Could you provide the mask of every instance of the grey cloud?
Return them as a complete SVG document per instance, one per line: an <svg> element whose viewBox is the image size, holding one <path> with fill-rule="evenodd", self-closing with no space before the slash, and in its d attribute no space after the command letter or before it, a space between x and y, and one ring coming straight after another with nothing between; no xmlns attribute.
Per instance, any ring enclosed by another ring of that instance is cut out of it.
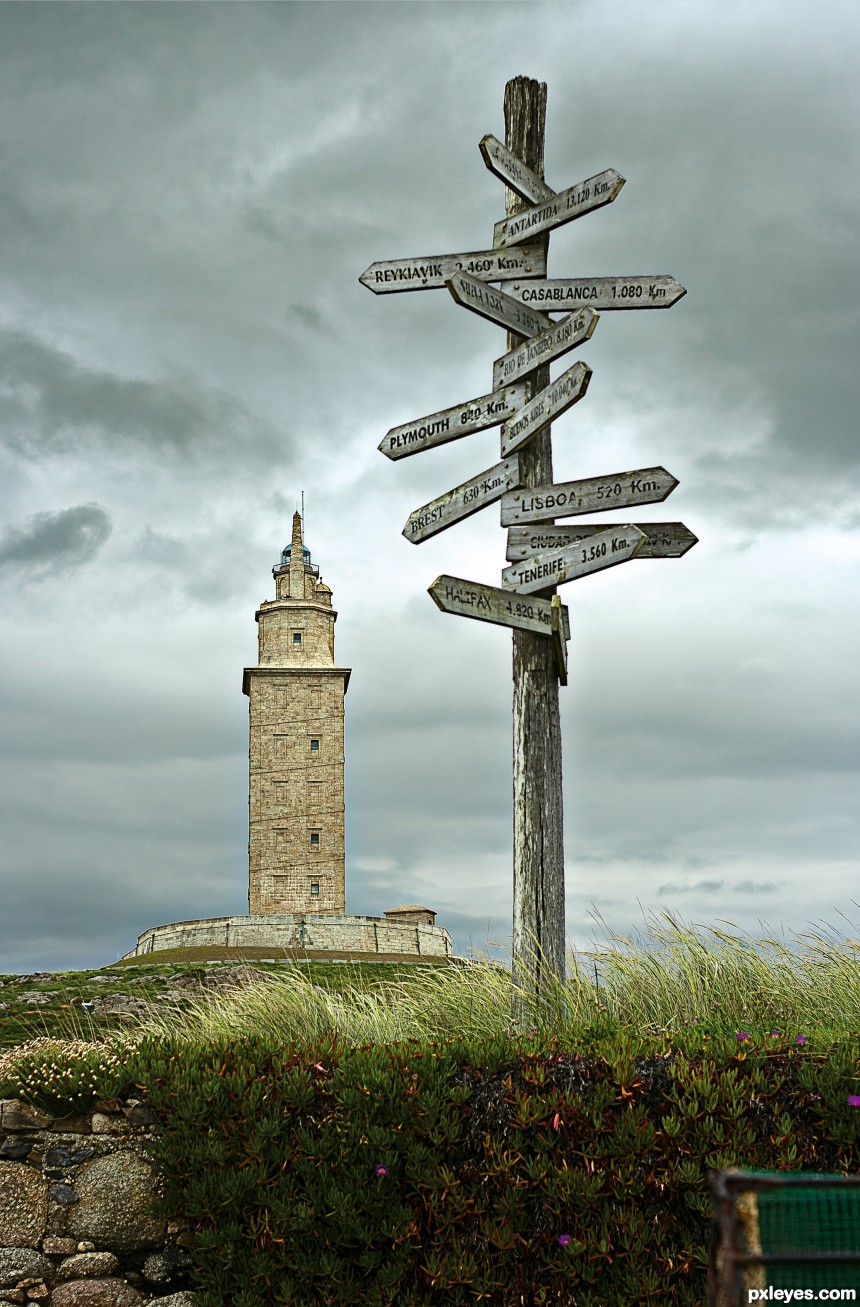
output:
<svg viewBox="0 0 860 1307"><path fill-rule="evenodd" d="M96 503L88 503L54 512L43 512L33 515L23 526L9 528L0 541L0 568L8 570L65 570L82 566L92 560L111 534L112 526L108 513Z"/></svg>
<svg viewBox="0 0 860 1307"><path fill-rule="evenodd" d="M723 892L724 886L724 880L705 880L692 884L682 884L675 882L668 882L659 886L657 891L659 895L670 894L679 894L700 893L711 894Z"/></svg>
<svg viewBox="0 0 860 1307"><path fill-rule="evenodd" d="M7 446L36 460L45 455L84 449L89 445L120 440L146 445L155 450L194 455L203 447L221 444L226 433L240 434L248 421L242 405L226 393L204 389L191 377L173 377L157 381L118 375L82 366L70 355L20 331L0 332L0 383L7 391L0 405L0 416Z"/></svg>

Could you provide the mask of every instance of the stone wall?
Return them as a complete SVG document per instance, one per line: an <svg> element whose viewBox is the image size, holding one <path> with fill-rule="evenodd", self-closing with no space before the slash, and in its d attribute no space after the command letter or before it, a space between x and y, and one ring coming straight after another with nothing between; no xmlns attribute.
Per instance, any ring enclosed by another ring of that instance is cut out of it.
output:
<svg viewBox="0 0 860 1307"><path fill-rule="evenodd" d="M124 1100L102 1101L81 1117L55 1119L18 1100L0 1100L0 1303L40 1303L50 1307L142 1307L159 1302L160 1307L194 1307L195 1299L187 1289L191 1237L185 1227L154 1218L147 1209L159 1187L159 1176L150 1154L157 1116L144 1101L130 1096Z"/></svg>
<svg viewBox="0 0 860 1307"><path fill-rule="evenodd" d="M279 915L234 916L173 923L150 928L139 936L137 944L125 957L142 956L154 951L183 947L216 946L240 949L244 947L296 950L308 949L324 951L375 954L398 954L441 958L453 956L451 936L445 928L416 922L407 924L374 917L293 915Z"/></svg>

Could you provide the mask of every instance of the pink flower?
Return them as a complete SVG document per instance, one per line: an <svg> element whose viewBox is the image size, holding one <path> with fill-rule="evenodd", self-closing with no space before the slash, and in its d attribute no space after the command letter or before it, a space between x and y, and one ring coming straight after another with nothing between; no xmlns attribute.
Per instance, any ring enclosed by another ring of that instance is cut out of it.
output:
<svg viewBox="0 0 860 1307"><path fill-rule="evenodd" d="M375 1168L375 1175L379 1177L383 1177L388 1175L388 1168L381 1164L377 1164Z"/></svg>
<svg viewBox="0 0 860 1307"><path fill-rule="evenodd" d="M568 1234L563 1234L558 1237L557 1243L558 1242L560 1246L565 1247L568 1245L571 1240L571 1236Z"/></svg>
<svg viewBox="0 0 860 1307"><path fill-rule="evenodd" d="M749 1032L736 1032L736 1038L739 1040L743 1040L751 1038L751 1037Z"/></svg>
<svg viewBox="0 0 860 1307"><path fill-rule="evenodd" d="M855 1107L860 1106L860 1095L849 1095L847 1099L848 1105Z"/></svg>
<svg viewBox="0 0 860 1307"><path fill-rule="evenodd" d="M807 1041L807 1037L803 1036L804 1035L800 1035L796 1037L796 1044L805 1044Z"/></svg>

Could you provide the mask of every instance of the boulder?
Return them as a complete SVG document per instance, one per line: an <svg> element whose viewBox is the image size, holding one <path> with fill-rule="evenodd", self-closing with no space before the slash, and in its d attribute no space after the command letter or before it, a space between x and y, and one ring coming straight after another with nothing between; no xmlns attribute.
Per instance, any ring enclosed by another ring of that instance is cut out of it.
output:
<svg viewBox="0 0 860 1307"><path fill-rule="evenodd" d="M86 1161L76 1175L75 1189L79 1201L69 1209L68 1233L84 1240L91 1240L100 1248L116 1253L133 1252L157 1245L166 1235L166 1219L153 1217L148 1209L157 1192L158 1177L153 1165L128 1150Z"/></svg>
<svg viewBox="0 0 860 1307"><path fill-rule="evenodd" d="M149 1301L137 1290L120 1278L101 1278L66 1282L57 1286L51 1296L51 1307L142 1307Z"/></svg>
<svg viewBox="0 0 860 1307"><path fill-rule="evenodd" d="M48 1183L39 1172L18 1161L0 1161L0 1193L4 1197L0 1206L0 1247L24 1247L35 1248L45 1232L48 1208Z"/></svg>
<svg viewBox="0 0 860 1307"><path fill-rule="evenodd" d="M13 1289L23 1280L28 1279L52 1281L54 1275L54 1265L47 1257L31 1248L21 1247L0 1247L0 1290Z"/></svg>

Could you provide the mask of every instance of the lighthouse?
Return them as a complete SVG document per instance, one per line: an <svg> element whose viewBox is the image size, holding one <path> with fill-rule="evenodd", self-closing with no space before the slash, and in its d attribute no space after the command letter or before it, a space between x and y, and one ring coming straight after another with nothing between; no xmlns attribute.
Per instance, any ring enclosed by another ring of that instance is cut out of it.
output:
<svg viewBox="0 0 860 1307"><path fill-rule="evenodd" d="M258 666L244 669L243 691L249 698L249 913L253 916L272 914L345 914L344 777L344 702L351 670L335 666L335 613L330 589L322 580L303 539L302 516L294 513L291 539L273 570L275 597L262 602L255 615L258 626Z"/></svg>

